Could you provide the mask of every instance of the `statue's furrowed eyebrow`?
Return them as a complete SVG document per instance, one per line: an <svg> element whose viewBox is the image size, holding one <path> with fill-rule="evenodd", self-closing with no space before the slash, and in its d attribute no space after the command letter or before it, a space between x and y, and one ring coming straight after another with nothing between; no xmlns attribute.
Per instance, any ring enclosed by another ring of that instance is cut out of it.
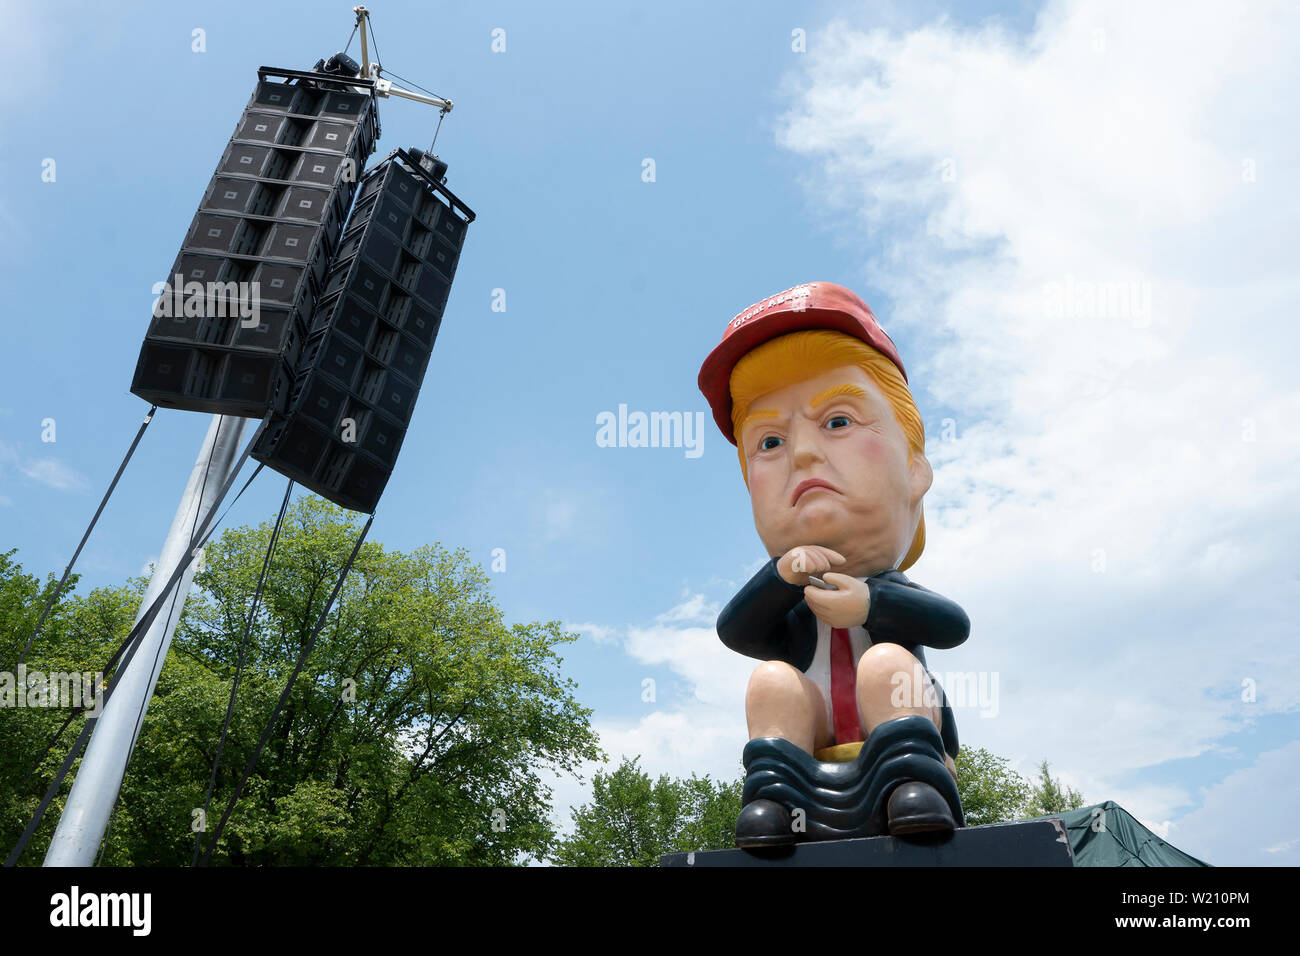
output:
<svg viewBox="0 0 1300 956"><path fill-rule="evenodd" d="M741 435L746 427L753 419L762 419L779 417L779 412L769 409L757 409L749 412L741 422L738 428L734 429L737 435Z"/></svg>
<svg viewBox="0 0 1300 956"><path fill-rule="evenodd" d="M829 400L840 395L849 395L860 398L867 398L867 393L859 386L847 383L833 386L819 393L810 400L809 407L815 408Z"/></svg>

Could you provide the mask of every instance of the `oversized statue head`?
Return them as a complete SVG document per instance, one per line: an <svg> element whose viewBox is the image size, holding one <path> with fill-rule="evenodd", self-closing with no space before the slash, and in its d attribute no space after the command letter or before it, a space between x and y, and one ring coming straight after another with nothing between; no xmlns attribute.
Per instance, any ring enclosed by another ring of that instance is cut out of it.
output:
<svg viewBox="0 0 1300 956"><path fill-rule="evenodd" d="M844 555L843 573L861 578L892 569L905 570L917 561L926 543L922 502L933 476L924 452L924 430L899 354L867 305L854 292L836 284L819 282L801 285L758 302L735 317L699 372L699 384L725 437L737 446L741 469L751 496L756 529L769 554L775 557L797 546L823 545Z"/></svg>

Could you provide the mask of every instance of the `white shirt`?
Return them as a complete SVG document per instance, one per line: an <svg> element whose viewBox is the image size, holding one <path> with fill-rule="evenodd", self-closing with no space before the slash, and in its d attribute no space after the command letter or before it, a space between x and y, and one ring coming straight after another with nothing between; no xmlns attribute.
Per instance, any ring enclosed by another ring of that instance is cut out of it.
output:
<svg viewBox="0 0 1300 956"><path fill-rule="evenodd" d="M817 617L817 644L813 660L805 673L821 690L827 717L827 723L833 738L835 726L831 694L830 667L830 649L832 634L832 627ZM860 625L848 629L855 676L857 666L863 653L873 643L868 632ZM866 735L864 730L860 727L864 740ZM858 578L865 582L867 578Z"/></svg>

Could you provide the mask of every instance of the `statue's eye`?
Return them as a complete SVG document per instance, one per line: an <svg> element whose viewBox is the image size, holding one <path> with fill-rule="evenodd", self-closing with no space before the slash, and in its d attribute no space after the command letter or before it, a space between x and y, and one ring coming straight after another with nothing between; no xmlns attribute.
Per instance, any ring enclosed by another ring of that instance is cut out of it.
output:
<svg viewBox="0 0 1300 956"><path fill-rule="evenodd" d="M826 427L832 429L846 427L850 424L850 420L848 416L844 415L837 415L828 420Z"/></svg>
<svg viewBox="0 0 1300 956"><path fill-rule="evenodd" d="M761 450L770 450L778 447L782 441L781 438L774 436L765 437L760 444Z"/></svg>

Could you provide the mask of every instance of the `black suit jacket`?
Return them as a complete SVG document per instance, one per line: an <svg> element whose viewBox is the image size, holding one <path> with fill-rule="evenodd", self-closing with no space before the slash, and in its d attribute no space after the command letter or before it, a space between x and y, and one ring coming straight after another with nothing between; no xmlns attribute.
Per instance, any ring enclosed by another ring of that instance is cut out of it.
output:
<svg viewBox="0 0 1300 956"><path fill-rule="evenodd" d="M760 660L781 660L805 672L812 663L817 645L817 620L803 598L803 588L787 583L776 570L777 557L771 560L726 604L717 621L717 631L724 644L735 651ZM946 650L962 644L969 636L969 620L963 609L954 602L909 580L899 570L889 570L867 578L870 599L867 619L864 625L873 643L887 642L902 645L925 665L923 646ZM957 747L955 722L945 695L935 680L942 700L944 748L955 757Z"/></svg>

